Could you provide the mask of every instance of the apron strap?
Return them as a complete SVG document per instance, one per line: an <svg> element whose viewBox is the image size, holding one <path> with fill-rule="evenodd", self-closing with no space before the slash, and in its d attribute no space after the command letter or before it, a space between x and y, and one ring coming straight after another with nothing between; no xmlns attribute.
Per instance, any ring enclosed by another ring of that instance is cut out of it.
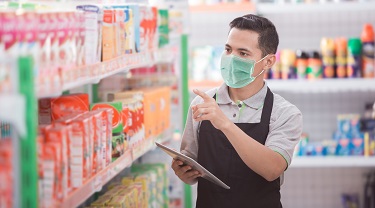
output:
<svg viewBox="0 0 375 208"><path fill-rule="evenodd" d="M267 93L264 101L264 105L262 111L261 119L261 123L266 124L264 125L269 125L272 111L273 106L274 98L273 94L269 88L267 86Z"/></svg>

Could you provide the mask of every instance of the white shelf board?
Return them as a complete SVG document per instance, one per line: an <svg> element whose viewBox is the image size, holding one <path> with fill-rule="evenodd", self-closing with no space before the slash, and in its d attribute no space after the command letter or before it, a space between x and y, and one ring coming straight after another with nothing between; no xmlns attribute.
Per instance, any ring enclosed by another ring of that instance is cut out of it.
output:
<svg viewBox="0 0 375 208"><path fill-rule="evenodd" d="M305 156L303 157L294 157L291 164L290 168L319 168L317 167L331 168L338 167L336 168L343 167L375 167L375 156L366 157L362 156L309 156Z"/></svg>
<svg viewBox="0 0 375 208"><path fill-rule="evenodd" d="M286 13L311 13L313 14L318 12L347 11L373 11L375 7L375 2L330 2L328 3L260 3L256 4L256 9L257 13L262 14L272 14L279 13L277 14Z"/></svg>
<svg viewBox="0 0 375 208"><path fill-rule="evenodd" d="M37 98L55 97L61 95L63 91L72 89L89 84L97 84L101 80L116 74L129 72L132 69L151 66L157 63L172 62L177 55L171 52L172 46L167 46L162 48L151 51L138 53L134 54L126 54L108 61L102 62L97 64L79 67L77 70L82 69L85 71L88 69L93 68L90 70L101 71L105 71L104 73L96 75L97 76L79 78L79 79L66 83L65 82L59 91L49 92L38 94Z"/></svg>
<svg viewBox="0 0 375 208"><path fill-rule="evenodd" d="M267 80L267 84L272 90L279 91L284 91L300 93L313 93L336 92L361 91L375 91L375 79L363 79L359 78L357 79L331 79L309 80Z"/></svg>

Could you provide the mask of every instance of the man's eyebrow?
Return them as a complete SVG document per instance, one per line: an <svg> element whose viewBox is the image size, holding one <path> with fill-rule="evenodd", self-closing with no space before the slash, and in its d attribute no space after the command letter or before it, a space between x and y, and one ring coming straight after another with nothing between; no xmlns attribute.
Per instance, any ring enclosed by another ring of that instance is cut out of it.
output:
<svg viewBox="0 0 375 208"><path fill-rule="evenodd" d="M239 48L236 50L242 51L251 52L251 51L245 48Z"/></svg>
<svg viewBox="0 0 375 208"><path fill-rule="evenodd" d="M225 44L225 47L231 48L232 47L228 44Z"/></svg>

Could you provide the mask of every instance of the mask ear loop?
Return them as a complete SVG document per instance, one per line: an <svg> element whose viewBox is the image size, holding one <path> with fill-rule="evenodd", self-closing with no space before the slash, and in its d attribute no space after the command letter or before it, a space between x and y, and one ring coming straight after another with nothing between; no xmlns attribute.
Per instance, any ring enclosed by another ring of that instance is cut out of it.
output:
<svg viewBox="0 0 375 208"><path fill-rule="evenodd" d="M268 54L254 64L254 66L255 68L255 64L256 64L260 62L266 58L269 54ZM255 78L259 77L265 70L264 68L258 75L253 78Z"/></svg>

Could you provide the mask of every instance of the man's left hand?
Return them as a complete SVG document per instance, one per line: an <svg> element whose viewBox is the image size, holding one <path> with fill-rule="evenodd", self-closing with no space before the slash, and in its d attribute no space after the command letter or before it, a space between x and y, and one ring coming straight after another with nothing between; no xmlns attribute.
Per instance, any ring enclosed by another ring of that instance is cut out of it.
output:
<svg viewBox="0 0 375 208"><path fill-rule="evenodd" d="M202 98L204 102L203 103L192 106L193 118L196 122L197 121L209 120L216 129L222 130L226 128L230 125L231 122L220 109L215 100L215 99L209 96L205 93L196 89L193 90L194 93Z"/></svg>

